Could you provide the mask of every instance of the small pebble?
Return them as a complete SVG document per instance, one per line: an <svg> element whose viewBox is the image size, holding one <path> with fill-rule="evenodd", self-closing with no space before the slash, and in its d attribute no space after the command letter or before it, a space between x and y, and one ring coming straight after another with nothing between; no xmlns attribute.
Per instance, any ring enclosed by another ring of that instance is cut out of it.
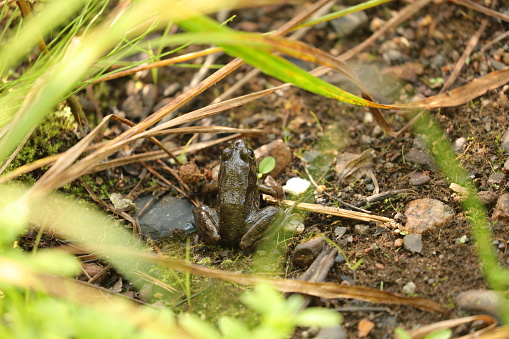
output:
<svg viewBox="0 0 509 339"><path fill-rule="evenodd" d="M368 18L367 14L363 11L360 11L334 19L329 22L332 26L339 37L345 37L364 26L368 26Z"/></svg>
<svg viewBox="0 0 509 339"><path fill-rule="evenodd" d="M435 229L438 227L442 226L451 220L454 215L454 210L449 206L437 200L428 198L414 200L408 203L405 209L405 216L408 218L404 229L411 233L416 233L421 234Z"/></svg>
<svg viewBox="0 0 509 339"><path fill-rule="evenodd" d="M506 160L503 166L503 170L506 172L509 172L509 159L507 160Z"/></svg>
<svg viewBox="0 0 509 339"><path fill-rule="evenodd" d="M507 222L509 221L509 194L507 193L506 193L501 195L498 199L492 215L492 220L498 220L502 221Z"/></svg>
<svg viewBox="0 0 509 339"><path fill-rule="evenodd" d="M299 195L303 193L311 186L310 182L304 179L296 177L297 178L292 178L287 181L286 185L283 186L283 190L287 193L295 195Z"/></svg>
<svg viewBox="0 0 509 339"><path fill-rule="evenodd" d="M422 239L422 235L420 234L409 234L404 237L404 244L405 248L413 253L421 253L422 251L423 246Z"/></svg>
<svg viewBox="0 0 509 339"><path fill-rule="evenodd" d="M457 154L464 152L467 146L467 142L466 138L462 137L459 137L461 138L456 139L453 144L453 148L454 152L459 153Z"/></svg>
<svg viewBox="0 0 509 339"><path fill-rule="evenodd" d="M405 155L405 159L409 162L422 167L427 170L430 170L434 172L437 170L434 158L427 152L421 149L417 148L411 148Z"/></svg>
<svg viewBox="0 0 509 339"><path fill-rule="evenodd" d="M404 243L403 239L399 238L394 241L394 246L397 247L402 247Z"/></svg>
<svg viewBox="0 0 509 339"><path fill-rule="evenodd" d="M505 178L505 174L503 173L497 173L490 175L490 177L488 179L488 183L491 185L500 185L503 181Z"/></svg>
<svg viewBox="0 0 509 339"><path fill-rule="evenodd" d="M479 191L478 193L478 197L479 199L485 206L490 207L494 205L497 202L498 196L495 192L491 191Z"/></svg>
<svg viewBox="0 0 509 339"><path fill-rule="evenodd" d="M360 235L365 235L369 232L370 228L368 225L358 224L354 227L356 233Z"/></svg>
<svg viewBox="0 0 509 339"><path fill-rule="evenodd" d="M348 335L346 331L343 327L338 325L339 326L330 327L326 327L321 329L315 338L320 339L348 339Z"/></svg>
<svg viewBox="0 0 509 339"><path fill-rule="evenodd" d="M431 179L431 177L427 175L422 172L414 172L416 173L411 173L409 176L409 181L412 185L416 185L416 186L424 184L430 181Z"/></svg>
<svg viewBox="0 0 509 339"><path fill-rule="evenodd" d="M347 229L346 227L336 227L334 230L334 234L336 238L340 238L346 233Z"/></svg>
<svg viewBox="0 0 509 339"><path fill-rule="evenodd" d="M411 281L404 285L404 286L402 289L402 293L407 295L411 295L415 294L416 288L416 284L413 282Z"/></svg>
<svg viewBox="0 0 509 339"><path fill-rule="evenodd" d="M507 152L509 152L509 130L507 131L506 131L502 138L501 143L501 147Z"/></svg>

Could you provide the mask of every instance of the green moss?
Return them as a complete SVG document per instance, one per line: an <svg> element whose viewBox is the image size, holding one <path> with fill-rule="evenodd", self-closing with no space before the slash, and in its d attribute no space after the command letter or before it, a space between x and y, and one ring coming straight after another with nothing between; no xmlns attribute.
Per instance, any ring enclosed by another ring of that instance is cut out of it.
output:
<svg viewBox="0 0 509 339"><path fill-rule="evenodd" d="M6 169L6 174L23 165L31 163L39 159L62 152L73 146L77 142L77 138L73 131L75 127L74 119L70 111L69 107L66 106L61 110L55 112L46 117L33 133L16 157ZM38 170L21 176L20 179L32 184L49 168L45 166Z"/></svg>

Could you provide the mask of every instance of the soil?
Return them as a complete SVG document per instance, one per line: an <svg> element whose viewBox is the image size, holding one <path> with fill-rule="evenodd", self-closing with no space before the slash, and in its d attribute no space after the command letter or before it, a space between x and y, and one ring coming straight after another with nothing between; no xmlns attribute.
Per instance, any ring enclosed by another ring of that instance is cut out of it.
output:
<svg viewBox="0 0 509 339"><path fill-rule="evenodd" d="M213 125L264 129L269 132L249 139L254 148L282 138L295 156L289 166L274 179L282 185L291 177L304 176L304 160L311 150L326 150L336 156L342 152L360 153L369 148L374 149L373 170L381 192L408 189L410 193L395 196L365 208L374 214L392 218L403 212L407 203L417 198L432 198L443 202L455 210L453 221L423 235L423 251L416 254L394 243L404 236L380 225L365 223L371 227L365 232L358 232L355 227L362 222L312 213L305 218L305 231L289 240L280 275L290 278L296 278L305 269L292 265L292 250L302 241L321 233L332 239L337 226L346 227L346 233L337 241L351 261L364 260L354 273L341 261L334 264L325 281L363 286L399 293L408 282L416 284L415 295L452 308L452 313L447 315L426 312L408 306L378 305L352 300L313 299L312 305L336 309L344 315L343 325L350 337L357 337L359 320L368 319L376 323L368 338L390 338L398 325L406 329L467 314L455 306L454 299L459 292L486 287L467 219L454 193L449 187L451 182L432 166L417 165L406 160L405 155L421 138L410 130L395 138L382 133L367 109L336 102L296 88L291 88L214 118ZM407 21L382 37L373 45L349 62L381 102L407 101L438 94L441 88L439 79L446 80L469 40L478 30L485 16L455 4L446 2L428 5ZM440 124L451 142L460 138L466 138L466 147L457 152L457 156L479 190L493 192L495 198L508 191L507 178L502 169L508 156L501 148L502 135L509 129L507 86L493 90L465 105L429 112ZM507 38L489 45L490 41L509 29L509 24L490 17L488 26L452 88L458 87L509 63L509 42ZM367 26L378 18L388 20L391 12L401 10L404 4L396 1L367 11L368 22L345 38L338 38L332 27L327 25L307 33L303 41L337 55L365 40L371 33ZM312 172L314 179L327 186L328 193L352 204L373 194L373 181L365 176L339 184L334 169L335 158L328 158L327 171L321 180L321 172ZM268 32L296 14L293 6L282 6L240 11L232 24L234 28ZM244 255L235 250L210 247L193 238L196 243L192 254L195 261L210 257L212 266L229 269L225 261L235 262ZM235 83L248 69L247 65L188 106L200 107ZM128 79L121 79L107 84L116 95L105 94L97 97L101 106L108 105L113 112L128 95L112 88L124 88ZM188 157L203 170L213 169L223 144ZM257 91L279 82L264 76L259 76L247 84L238 95ZM493 237L508 245L509 229L505 224L493 223ZM159 96L176 77L172 70L160 70ZM406 119L391 112L386 112L392 127L397 130L404 126ZM411 185L409 175L421 171L431 179L422 185ZM195 69L178 69L178 81L183 88L194 73ZM496 248L501 265L509 266L509 254L502 245ZM336 205L335 201L323 194L316 194L316 201L326 205ZM502 179L496 183L488 182L489 177L496 173L504 173ZM296 338L311 335L309 330L301 329L294 334ZM509 13L509 5L499 4L494 10ZM184 146L187 136L172 141ZM337 84L338 78L330 73L327 79ZM119 102L108 102L107 97L119 97ZM486 208L490 216L494 205L493 201ZM129 169L121 169L123 176L129 176ZM228 62L228 57L221 57L220 62ZM108 175L120 176L119 170ZM467 237L465 242L458 241L463 235ZM397 79L403 69L404 79ZM164 250L169 244L158 244ZM167 179L178 185L168 174ZM238 286L231 289L238 293ZM153 146L147 143L145 149Z"/></svg>

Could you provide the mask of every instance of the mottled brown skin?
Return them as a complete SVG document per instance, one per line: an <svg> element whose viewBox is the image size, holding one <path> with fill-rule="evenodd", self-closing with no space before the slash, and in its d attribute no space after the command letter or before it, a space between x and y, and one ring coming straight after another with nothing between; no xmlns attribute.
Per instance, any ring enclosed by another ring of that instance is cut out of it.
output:
<svg viewBox="0 0 509 339"><path fill-rule="evenodd" d="M217 187L217 205L214 209L204 204L195 211L197 222L198 232L204 241L211 244L219 244L234 246L238 246L243 249L250 249L257 241L261 239L272 222L280 212L279 208L271 206L260 209L260 189L264 192L276 193L275 191L258 185L257 168L254 153L249 144L242 140L237 140L222 151L221 162Z"/></svg>

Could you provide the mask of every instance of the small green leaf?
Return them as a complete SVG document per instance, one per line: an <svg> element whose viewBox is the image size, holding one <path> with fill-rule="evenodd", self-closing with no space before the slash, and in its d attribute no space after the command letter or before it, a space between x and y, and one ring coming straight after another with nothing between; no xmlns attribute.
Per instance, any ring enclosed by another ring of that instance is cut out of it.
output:
<svg viewBox="0 0 509 339"><path fill-rule="evenodd" d="M265 158L260 162L259 169L259 177L260 177L264 174L268 173L274 169L275 167L276 162L274 158L270 156Z"/></svg>
<svg viewBox="0 0 509 339"><path fill-rule="evenodd" d="M408 332L401 327L397 327L394 332L396 338L399 339L409 339L413 338L408 334Z"/></svg>
<svg viewBox="0 0 509 339"><path fill-rule="evenodd" d="M313 326L326 327L330 327L339 325L343 321L341 314L335 312L331 310L323 308L311 307L313 308L307 308L303 310L297 315L296 320L296 324L299 326L309 327Z"/></svg>
<svg viewBox="0 0 509 339"><path fill-rule="evenodd" d="M452 330L450 329L443 329L431 333L427 335L426 335L424 339L447 339L451 338L452 334Z"/></svg>
<svg viewBox="0 0 509 339"><path fill-rule="evenodd" d="M28 224L29 210L27 202L22 199L20 199L0 209L0 229L2 229L2 232L0 232L0 243L5 244L9 243L14 241L18 235Z"/></svg>
<svg viewBox="0 0 509 339"><path fill-rule="evenodd" d="M246 338L250 337L250 329L243 323L239 320L234 318L224 316L220 319L218 324L220 330L222 334L224 339Z"/></svg>

